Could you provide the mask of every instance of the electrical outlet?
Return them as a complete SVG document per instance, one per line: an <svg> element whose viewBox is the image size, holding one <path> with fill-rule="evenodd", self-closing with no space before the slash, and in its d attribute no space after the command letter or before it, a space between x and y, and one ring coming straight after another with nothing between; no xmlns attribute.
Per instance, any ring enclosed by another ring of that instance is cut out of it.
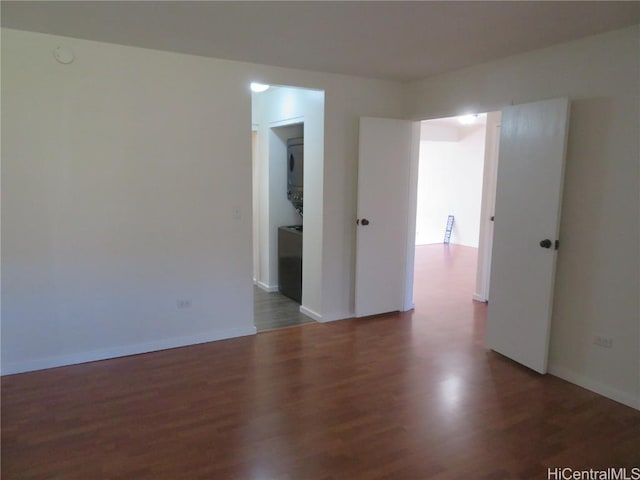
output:
<svg viewBox="0 0 640 480"><path fill-rule="evenodd" d="M613 339L609 337L599 336L600 335L596 336L595 335L594 341L593 343L598 346L605 348L612 348L613 346Z"/></svg>
<svg viewBox="0 0 640 480"><path fill-rule="evenodd" d="M180 309L187 309L191 308L192 304L191 300L189 299L180 299L178 300L177 301L177 308Z"/></svg>

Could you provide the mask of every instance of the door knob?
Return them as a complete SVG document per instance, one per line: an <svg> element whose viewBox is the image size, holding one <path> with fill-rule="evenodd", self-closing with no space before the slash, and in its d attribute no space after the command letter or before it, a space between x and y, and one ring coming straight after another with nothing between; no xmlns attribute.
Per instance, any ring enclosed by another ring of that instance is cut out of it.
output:
<svg viewBox="0 0 640 480"><path fill-rule="evenodd" d="M549 239L545 239L541 241L540 241L539 245L543 248L551 248L552 244L552 241Z"/></svg>
<svg viewBox="0 0 640 480"><path fill-rule="evenodd" d="M361 225L366 226L370 224L368 223L370 223L368 219L364 218L360 221Z"/></svg>

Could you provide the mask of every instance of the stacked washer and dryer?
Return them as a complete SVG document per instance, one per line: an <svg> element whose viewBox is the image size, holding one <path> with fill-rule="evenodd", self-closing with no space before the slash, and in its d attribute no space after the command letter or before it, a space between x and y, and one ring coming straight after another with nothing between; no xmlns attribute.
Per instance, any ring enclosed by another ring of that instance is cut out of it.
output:
<svg viewBox="0 0 640 480"><path fill-rule="evenodd" d="M301 223L300 225L281 226L278 230L278 279L280 293L300 303L302 296L302 254L303 228ZM287 197L302 218L303 212L303 174L304 170L303 137L287 139Z"/></svg>

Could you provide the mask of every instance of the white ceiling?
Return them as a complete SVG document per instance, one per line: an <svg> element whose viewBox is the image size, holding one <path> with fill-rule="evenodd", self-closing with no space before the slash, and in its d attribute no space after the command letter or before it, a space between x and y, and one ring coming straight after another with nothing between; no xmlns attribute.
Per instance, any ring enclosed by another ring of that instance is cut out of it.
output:
<svg viewBox="0 0 640 480"><path fill-rule="evenodd" d="M575 2L571 1L515 2L400 1L346 2L311 1L281 2L260 1L256 2L126 1L15 2L3 0L1 4L2 26L7 27L135 46L287 67L397 80L412 80L591 35L640 23L640 2Z"/></svg>

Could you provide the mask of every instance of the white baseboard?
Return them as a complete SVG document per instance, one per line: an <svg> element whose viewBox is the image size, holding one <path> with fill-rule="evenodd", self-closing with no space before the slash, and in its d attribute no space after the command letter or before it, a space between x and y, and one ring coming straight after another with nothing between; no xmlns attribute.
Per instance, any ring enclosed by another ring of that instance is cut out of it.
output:
<svg viewBox="0 0 640 480"><path fill-rule="evenodd" d="M270 286L260 281L255 281L255 284L260 288L265 291L269 293L271 293L279 291L279 286Z"/></svg>
<svg viewBox="0 0 640 480"><path fill-rule="evenodd" d="M305 315L310 317L318 322L323 323L353 318L353 314L349 313L337 313L326 315L322 315L304 306L300 306L300 312Z"/></svg>
<svg viewBox="0 0 640 480"><path fill-rule="evenodd" d="M301 305L299 309L300 313L301 313L311 318L316 321L321 322L322 322L322 316L316 312L302 305Z"/></svg>
<svg viewBox="0 0 640 480"><path fill-rule="evenodd" d="M636 397L632 394L614 388L588 378L580 374L573 372L561 367L550 365L548 371L550 374L577 385L591 391L635 409L640 410L640 398Z"/></svg>
<svg viewBox="0 0 640 480"><path fill-rule="evenodd" d="M355 318L355 314L349 312L347 313L336 313L324 315L322 320L319 320L324 323L343 320L351 319Z"/></svg>
<svg viewBox="0 0 640 480"><path fill-rule="evenodd" d="M474 293L472 297L473 300L484 303L486 303L489 301L484 296L476 293Z"/></svg>
<svg viewBox="0 0 640 480"><path fill-rule="evenodd" d="M45 369L114 358L198 344L256 334L255 326L247 327L228 330L214 331L195 335L158 340L146 343L128 345L73 354L63 355L19 362L2 363L2 375L7 375Z"/></svg>

